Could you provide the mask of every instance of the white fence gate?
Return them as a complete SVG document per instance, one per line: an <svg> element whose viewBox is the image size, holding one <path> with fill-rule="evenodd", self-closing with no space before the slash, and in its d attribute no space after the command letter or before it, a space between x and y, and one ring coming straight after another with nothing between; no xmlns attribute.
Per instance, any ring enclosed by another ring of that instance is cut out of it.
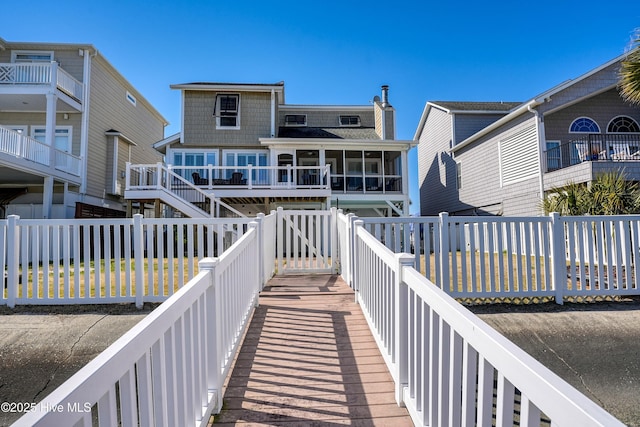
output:
<svg viewBox="0 0 640 427"><path fill-rule="evenodd" d="M336 271L336 266L332 257L335 252L333 247L336 241L334 222L336 213L334 208L330 211L306 210L284 210L280 207L277 212L277 248L278 274L307 273L331 273Z"/></svg>

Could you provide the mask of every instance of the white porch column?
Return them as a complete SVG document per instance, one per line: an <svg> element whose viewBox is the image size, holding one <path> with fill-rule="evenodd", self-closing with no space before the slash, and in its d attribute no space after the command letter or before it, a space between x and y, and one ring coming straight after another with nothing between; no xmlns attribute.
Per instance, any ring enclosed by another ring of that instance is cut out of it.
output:
<svg viewBox="0 0 640 427"><path fill-rule="evenodd" d="M49 147L49 167L55 167L55 139L56 117L56 106L58 97L54 92L46 93L46 108L45 131L45 142Z"/></svg>
<svg viewBox="0 0 640 427"><path fill-rule="evenodd" d="M54 180L52 176L44 177L43 197L42 204L42 217L45 219L51 219L52 215L53 193L53 186Z"/></svg>

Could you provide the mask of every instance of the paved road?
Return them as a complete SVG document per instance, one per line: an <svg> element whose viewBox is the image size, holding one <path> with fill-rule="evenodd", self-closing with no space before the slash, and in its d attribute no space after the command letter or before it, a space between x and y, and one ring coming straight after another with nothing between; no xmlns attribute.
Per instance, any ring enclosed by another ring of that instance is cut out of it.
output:
<svg viewBox="0 0 640 427"><path fill-rule="evenodd" d="M5 307L0 307L0 402L38 402L56 388L138 322L151 311L151 306L139 311L131 305L124 306L79 306L57 307L33 307L10 310ZM22 413L7 411L4 407L0 414L0 426L8 426L20 417Z"/></svg>
<svg viewBox="0 0 640 427"><path fill-rule="evenodd" d="M620 302L585 304L567 304L560 306L554 304L520 307L501 305L470 308L481 318L550 369L627 425L640 427L640 299L635 298Z"/></svg>

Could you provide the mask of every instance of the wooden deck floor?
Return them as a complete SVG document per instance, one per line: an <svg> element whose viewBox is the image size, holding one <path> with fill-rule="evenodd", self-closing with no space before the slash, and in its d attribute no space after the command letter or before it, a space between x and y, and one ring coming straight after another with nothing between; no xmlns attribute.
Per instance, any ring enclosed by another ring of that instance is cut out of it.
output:
<svg viewBox="0 0 640 427"><path fill-rule="evenodd" d="M310 275L306 276L280 276L273 278L260 296L260 305L254 315L225 392L223 411L215 417L214 425L236 425L333 426L343 425L366 426L414 426L405 408L398 407L394 399L392 380L359 307L354 301L354 294L338 275Z"/></svg>

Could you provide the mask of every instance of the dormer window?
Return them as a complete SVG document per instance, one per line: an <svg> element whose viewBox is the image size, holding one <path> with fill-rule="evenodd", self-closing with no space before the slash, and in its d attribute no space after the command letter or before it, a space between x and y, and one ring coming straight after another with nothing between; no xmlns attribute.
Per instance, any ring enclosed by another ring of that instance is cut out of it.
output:
<svg viewBox="0 0 640 427"><path fill-rule="evenodd" d="M285 115L285 126L306 126L307 124L307 116L304 114L287 114L289 115Z"/></svg>
<svg viewBox="0 0 640 427"><path fill-rule="evenodd" d="M342 126L359 126L360 124L360 117L357 115L341 115L339 118L341 127Z"/></svg>
<svg viewBox="0 0 640 427"><path fill-rule="evenodd" d="M240 129L239 112L239 94L219 94L216 99L216 105L214 115L216 118L216 127L223 129Z"/></svg>

